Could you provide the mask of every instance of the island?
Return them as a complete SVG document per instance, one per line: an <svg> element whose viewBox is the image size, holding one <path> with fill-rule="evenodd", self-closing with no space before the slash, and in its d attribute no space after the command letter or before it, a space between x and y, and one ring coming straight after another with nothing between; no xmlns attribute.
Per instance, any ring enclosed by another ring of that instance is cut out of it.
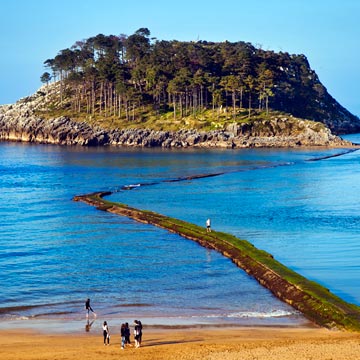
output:
<svg viewBox="0 0 360 360"><path fill-rule="evenodd" d="M352 147L351 143L341 139L337 135L360 132L360 119L341 106L328 92L309 63L305 55L265 50L246 42L216 42L204 41L188 42L159 40L151 37L149 29L141 28L133 34L117 36L100 34L74 43L70 48L59 51L56 57L43 61L47 71L40 76L44 84L36 93L21 99L14 104L0 106L0 141L20 141L63 145L152 147L175 148L198 147L225 148L324 146L335 147Z"/></svg>

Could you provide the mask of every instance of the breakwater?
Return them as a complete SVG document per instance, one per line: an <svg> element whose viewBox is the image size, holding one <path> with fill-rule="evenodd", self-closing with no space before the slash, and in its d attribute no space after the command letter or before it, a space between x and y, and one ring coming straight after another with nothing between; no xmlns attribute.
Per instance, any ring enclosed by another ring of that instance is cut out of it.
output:
<svg viewBox="0 0 360 360"><path fill-rule="evenodd" d="M196 242L203 246L220 252L258 281L262 285L270 290L275 296L303 313L308 319L321 326L354 331L360 331L360 307L347 303L322 286L303 277L275 260L271 254L256 248L248 242L225 233L214 231L208 233L205 228L153 212L136 209L123 204L111 202L103 199L103 197L111 194L111 192L99 192L91 194L73 197L75 201L80 201L96 207L101 210L128 217L140 222L157 226Z"/></svg>

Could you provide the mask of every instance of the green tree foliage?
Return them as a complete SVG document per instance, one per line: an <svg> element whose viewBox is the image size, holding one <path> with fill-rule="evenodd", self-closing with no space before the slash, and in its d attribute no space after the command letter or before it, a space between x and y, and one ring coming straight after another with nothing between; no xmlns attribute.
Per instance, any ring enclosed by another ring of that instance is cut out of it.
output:
<svg viewBox="0 0 360 360"><path fill-rule="evenodd" d="M46 83L47 84L51 81L51 77L50 73L46 72L45 72L41 75L40 79L42 83Z"/></svg>
<svg viewBox="0 0 360 360"><path fill-rule="evenodd" d="M226 109L229 105L234 118L244 107L248 109L249 118L253 108L269 111L269 108L289 112L295 115L304 117L316 108L316 99L326 96L326 90L320 83L316 75L310 68L305 56L285 53L276 53L259 49L248 43L240 42L231 43L227 41L220 43L202 41L194 42L186 42L157 40L150 37L150 31L146 28L141 28L131 35L98 35L75 43L71 48L62 50L52 59L48 59L44 63L51 73L47 72L41 76L41 80L46 83L52 79L60 82L61 100L65 95L70 97L73 111L91 114L99 114L106 117L125 117L131 122L136 111L146 106L152 106L157 112L173 110L174 118L197 114L205 109Z"/></svg>

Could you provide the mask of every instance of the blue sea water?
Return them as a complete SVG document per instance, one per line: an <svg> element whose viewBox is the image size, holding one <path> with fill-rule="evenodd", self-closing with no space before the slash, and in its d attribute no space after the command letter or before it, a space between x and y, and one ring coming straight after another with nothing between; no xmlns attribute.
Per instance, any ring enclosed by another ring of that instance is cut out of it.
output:
<svg viewBox="0 0 360 360"><path fill-rule="evenodd" d="M11 143L0 143L0 285L0 322L53 319L73 321L85 318L84 303L89 296L99 319L145 319L146 323L171 325L194 324L265 324L298 325L307 321L290 307L280 301L226 258L167 231L98 210L85 204L72 201L73 196L101 190L113 191L109 199L178 218L204 226L207 217L211 217L213 228L236 235L273 254L276 259L309 278L319 282L346 300L360 305L359 264L360 255L359 234L360 225L358 193L360 189L359 151L350 152L340 149L316 149L284 150L274 149L204 150L123 149L67 147ZM211 177L192 179L194 175L215 174ZM130 190L122 190L126 185L139 185Z"/></svg>

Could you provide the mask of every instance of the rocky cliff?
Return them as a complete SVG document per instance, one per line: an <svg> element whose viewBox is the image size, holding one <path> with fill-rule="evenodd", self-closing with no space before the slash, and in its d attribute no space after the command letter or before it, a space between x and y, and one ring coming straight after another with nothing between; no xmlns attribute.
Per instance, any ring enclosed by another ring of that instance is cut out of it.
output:
<svg viewBox="0 0 360 360"><path fill-rule="evenodd" d="M266 120L240 124L235 123L227 125L226 129L207 132L192 130L183 130L174 132L168 131L158 131L146 129L126 129L106 130L99 127L93 127L85 122L76 122L67 117L60 117L47 120L36 115L36 110L41 108L49 95L46 91L40 90L31 97L25 98L12 105L5 105L0 107L0 140L7 141L18 141L65 145L99 146L110 145L116 146L181 148L188 147L213 147L230 148L320 146L347 147L353 145L332 134L330 130L321 123L297 119L291 116L273 117Z"/></svg>

